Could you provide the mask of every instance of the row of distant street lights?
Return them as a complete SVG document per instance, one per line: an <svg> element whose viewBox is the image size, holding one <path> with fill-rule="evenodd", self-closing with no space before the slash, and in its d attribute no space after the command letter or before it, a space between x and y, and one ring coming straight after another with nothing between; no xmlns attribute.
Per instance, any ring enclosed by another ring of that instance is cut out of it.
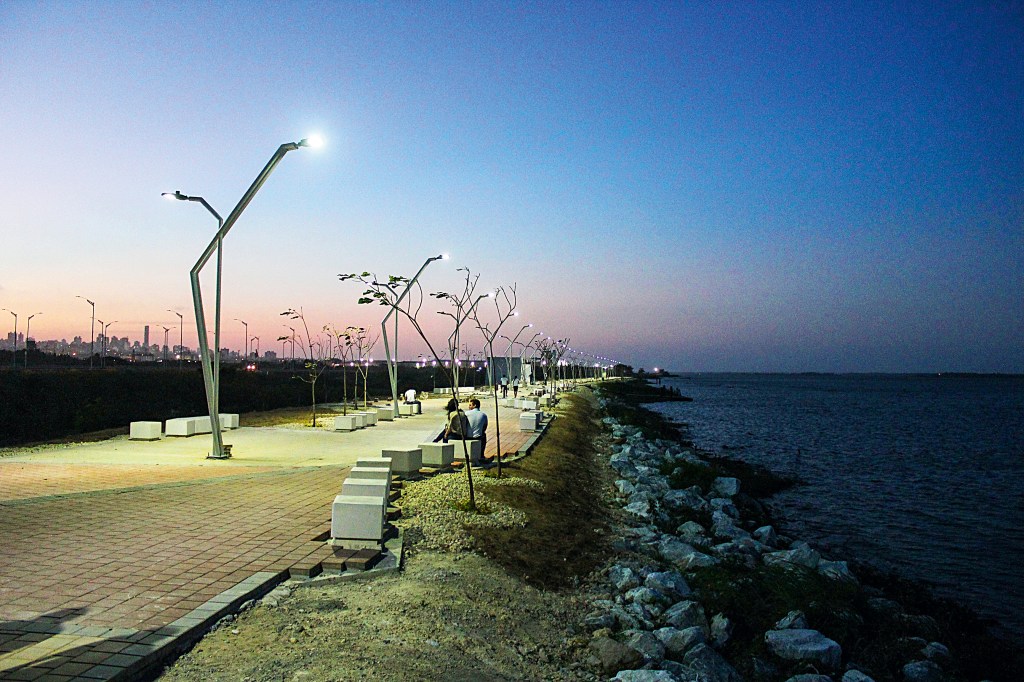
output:
<svg viewBox="0 0 1024 682"><path fill-rule="evenodd" d="M12 367L16 367L17 337L18 315L14 311L4 308L0 308L0 311L8 311L14 318L13 342ZM26 343L25 354L25 367L28 367L28 347L27 345L29 337L31 320L36 316L43 314L42 312L37 312L27 317L25 336Z"/></svg>

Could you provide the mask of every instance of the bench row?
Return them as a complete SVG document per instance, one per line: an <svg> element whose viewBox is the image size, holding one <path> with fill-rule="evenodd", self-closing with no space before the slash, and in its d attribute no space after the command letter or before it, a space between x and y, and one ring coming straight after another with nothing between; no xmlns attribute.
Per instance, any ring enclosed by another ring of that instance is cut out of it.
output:
<svg viewBox="0 0 1024 682"><path fill-rule="evenodd" d="M196 416L168 419L163 426L160 421L143 421L131 422L129 436L130 440L159 440L161 435L186 437L198 434L211 434L211 421L209 416ZM239 414L221 413L219 417L222 430L237 429L239 425Z"/></svg>

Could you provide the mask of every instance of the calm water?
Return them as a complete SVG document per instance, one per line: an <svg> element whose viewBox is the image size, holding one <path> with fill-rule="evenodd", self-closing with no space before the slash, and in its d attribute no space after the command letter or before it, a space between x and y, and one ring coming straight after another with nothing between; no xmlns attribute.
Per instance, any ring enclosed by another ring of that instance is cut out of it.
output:
<svg viewBox="0 0 1024 682"><path fill-rule="evenodd" d="M807 483L772 498L784 528L843 557L860 559L935 584L937 593L955 598L1000 621L1012 632L1024 636L1024 397L1024 377L958 377L894 375L781 375L693 374L664 380L695 400L691 403L664 403L653 407L666 415L689 424L696 446L797 475Z"/></svg>

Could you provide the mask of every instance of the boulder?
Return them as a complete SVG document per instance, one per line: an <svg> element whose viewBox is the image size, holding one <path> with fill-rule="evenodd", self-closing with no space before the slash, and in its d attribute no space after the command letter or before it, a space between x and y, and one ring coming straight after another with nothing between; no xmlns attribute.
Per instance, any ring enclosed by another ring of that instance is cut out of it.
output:
<svg viewBox="0 0 1024 682"><path fill-rule="evenodd" d="M628 633L624 633L624 638L623 643L641 653L645 660L656 665L662 661L664 657L666 647L652 632L646 631L635 631Z"/></svg>
<svg viewBox="0 0 1024 682"><path fill-rule="evenodd" d="M685 653L698 644L706 642L704 631L699 627L693 626L688 628L680 629L673 627L664 627L654 631L654 635L661 641L665 648L665 656L681 660Z"/></svg>
<svg viewBox="0 0 1024 682"><path fill-rule="evenodd" d="M852 670L852 669L845 672L841 679L841 682L875 682L874 679L863 673L857 670Z"/></svg>
<svg viewBox="0 0 1024 682"><path fill-rule="evenodd" d="M826 675L810 673L804 673L795 675L787 679L786 682L833 682L833 680L830 676Z"/></svg>
<svg viewBox="0 0 1024 682"><path fill-rule="evenodd" d="M796 629L809 629L809 625L805 615L801 610L793 610L775 624L775 630Z"/></svg>
<svg viewBox="0 0 1024 682"><path fill-rule="evenodd" d="M902 671L904 682L946 682L946 676L940 666L934 662L928 660L910 662L903 666Z"/></svg>
<svg viewBox="0 0 1024 682"><path fill-rule="evenodd" d="M702 606L697 601L685 600L673 605L662 614L663 623L681 630L695 626L700 628L706 636L709 632L709 624Z"/></svg>
<svg viewBox="0 0 1024 682"><path fill-rule="evenodd" d="M733 630L733 624L724 614L718 613L712 617L710 625L710 641L713 646L718 649L723 648L730 638Z"/></svg>
<svg viewBox="0 0 1024 682"><path fill-rule="evenodd" d="M786 567L795 566L802 566L814 570L816 569L821 559L819 553L803 543L798 543L799 545L789 550L777 551L764 554L763 559L765 565Z"/></svg>
<svg viewBox="0 0 1024 682"><path fill-rule="evenodd" d="M608 572L608 577L609 581L616 590L620 592L624 592L640 585L640 581L639 577L634 570L628 567L620 565L615 565L610 568Z"/></svg>
<svg viewBox="0 0 1024 682"><path fill-rule="evenodd" d="M583 627L588 631L593 632L603 629L613 629L617 623L615 616L609 611L601 610L591 612L583 619Z"/></svg>
<svg viewBox="0 0 1024 682"><path fill-rule="evenodd" d="M636 491L634 484L627 480L623 479L619 479L615 483L616 488L620 494L627 497Z"/></svg>
<svg viewBox="0 0 1024 682"><path fill-rule="evenodd" d="M684 657L684 663L695 678L701 682L742 682L742 679L736 670L716 651L706 644L701 643L693 647Z"/></svg>
<svg viewBox="0 0 1024 682"><path fill-rule="evenodd" d="M787 660L808 661L833 669L838 668L841 658L841 648L838 643L826 637L816 630L806 629L769 630L765 635L765 640L769 650L779 657Z"/></svg>
<svg viewBox="0 0 1024 682"><path fill-rule="evenodd" d="M739 512L737 508L734 504L731 499L718 497L709 499L708 502L709 507L714 511L719 511L724 513L733 519L739 519Z"/></svg>
<svg viewBox="0 0 1024 682"><path fill-rule="evenodd" d="M818 562L817 571L821 574L831 579L858 585L858 580L849 568L846 561L833 561L822 559Z"/></svg>
<svg viewBox="0 0 1024 682"><path fill-rule="evenodd" d="M694 521L687 521L676 528L676 535L683 541L696 546L702 546L707 544L708 540L706 536L706 531L702 525Z"/></svg>
<svg viewBox="0 0 1024 682"><path fill-rule="evenodd" d="M651 630L655 629L655 622L664 610L658 605L639 604L635 603L629 603L621 607L626 614L629 615L636 624L633 628L622 628L625 629L634 629Z"/></svg>
<svg viewBox="0 0 1024 682"><path fill-rule="evenodd" d="M643 656L639 651L608 637L598 637L591 640L589 647L592 654L598 659L602 673L610 675L622 670L638 666L643 663Z"/></svg>
<svg viewBox="0 0 1024 682"><path fill-rule="evenodd" d="M695 511L702 511L707 509L708 505L706 501L700 494L700 489L695 486L684 490L671 490L665 493L662 498L662 503L665 508L672 510L689 509Z"/></svg>
<svg viewBox="0 0 1024 682"><path fill-rule="evenodd" d="M652 510L650 500L644 497L635 494L630 497L630 502L623 508L626 512L646 521L651 519Z"/></svg>
<svg viewBox="0 0 1024 682"><path fill-rule="evenodd" d="M658 550L660 555L665 561L675 564L679 564L683 562L692 554L697 551L695 548L673 537L665 535L658 544Z"/></svg>
<svg viewBox="0 0 1024 682"><path fill-rule="evenodd" d="M921 651L926 659L939 662L948 661L951 655L948 647L938 642L929 642Z"/></svg>
<svg viewBox="0 0 1024 682"><path fill-rule="evenodd" d="M627 601L639 604L648 605L653 605L665 601L669 601L668 597L661 592L645 586L641 586L630 590L625 593L624 597Z"/></svg>
<svg viewBox="0 0 1024 682"><path fill-rule="evenodd" d="M613 679L612 677L612 682L678 682L678 678L670 672L663 670L652 670L642 669L640 670L620 670Z"/></svg>
<svg viewBox="0 0 1024 682"><path fill-rule="evenodd" d="M768 547L776 547L778 544L778 538L773 527L770 525L766 525L755 530L752 535L759 542Z"/></svg>
<svg viewBox="0 0 1024 682"><path fill-rule="evenodd" d="M731 477L719 477L714 480L712 487L712 491L723 497L732 497L736 495L740 492L740 483L739 479Z"/></svg>
<svg viewBox="0 0 1024 682"><path fill-rule="evenodd" d="M644 585L674 600L676 600L689 597L692 593L691 589L682 575L675 571L665 571L663 572L652 572L648 574L645 580Z"/></svg>

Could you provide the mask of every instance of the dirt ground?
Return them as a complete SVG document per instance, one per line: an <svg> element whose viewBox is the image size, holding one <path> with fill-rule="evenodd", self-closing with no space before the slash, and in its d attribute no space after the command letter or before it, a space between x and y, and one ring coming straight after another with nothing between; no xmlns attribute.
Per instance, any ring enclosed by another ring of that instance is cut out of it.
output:
<svg viewBox="0 0 1024 682"><path fill-rule="evenodd" d="M510 466L508 474L541 482L541 486L482 486L478 493L486 506L512 505L529 521L510 528L484 528L447 516L440 527L424 513L403 520L407 552L402 572L366 580L296 587L282 600L267 599L218 627L164 672L161 682L263 682L376 680L407 681L603 680L587 663L589 636L576 628L586 613L586 578L606 556L601 541L606 481L599 480L605 467L596 465L595 446L599 432L592 399L565 400L559 416L530 456ZM435 485L431 494L450 493L451 485ZM452 531L462 535L459 543L446 540ZM450 515L453 500L440 500ZM479 553L464 550L475 545Z"/></svg>
<svg viewBox="0 0 1024 682"><path fill-rule="evenodd" d="M372 580L296 589L277 606L259 605L218 628L165 672L161 682L240 681L244 682L382 680L424 681L595 680L582 664L587 637L577 638L567 624L580 622L582 602L570 593L543 592L527 585L477 554L425 552L414 555L403 572Z"/></svg>

